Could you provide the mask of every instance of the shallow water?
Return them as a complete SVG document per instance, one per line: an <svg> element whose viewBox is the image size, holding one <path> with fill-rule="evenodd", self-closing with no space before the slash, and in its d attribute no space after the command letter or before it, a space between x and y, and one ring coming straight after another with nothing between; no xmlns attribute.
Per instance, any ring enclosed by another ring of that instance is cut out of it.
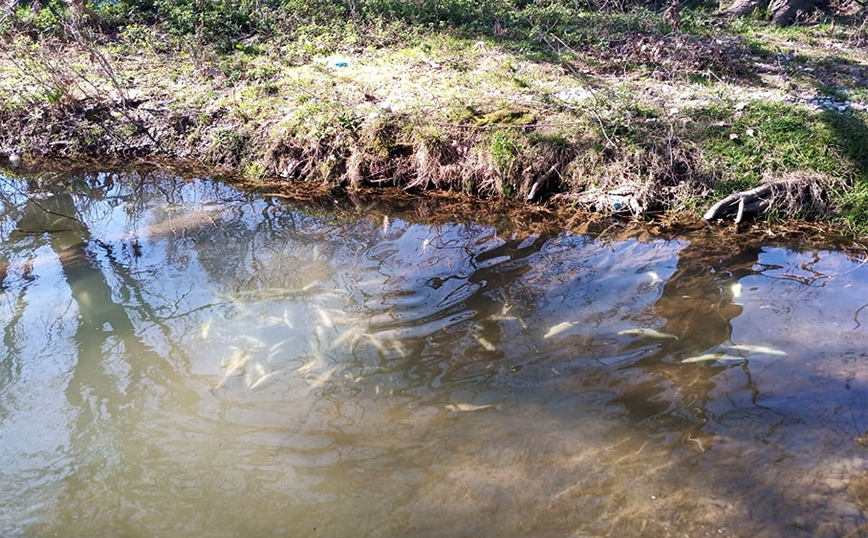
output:
<svg viewBox="0 0 868 538"><path fill-rule="evenodd" d="M34 180L2 179L0 270L0 535L5 537L508 536L842 536L865 524L868 496L868 265L838 251L709 243L690 239L619 239L569 234L506 235L481 224L425 225L379 215L346 219L301 211L206 180L97 174L63 179L77 194Z"/></svg>

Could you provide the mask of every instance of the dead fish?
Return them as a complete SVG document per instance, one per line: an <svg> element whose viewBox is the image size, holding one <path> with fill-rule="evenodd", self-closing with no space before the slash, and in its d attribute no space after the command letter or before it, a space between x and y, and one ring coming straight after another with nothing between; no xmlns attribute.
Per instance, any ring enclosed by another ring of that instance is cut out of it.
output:
<svg viewBox="0 0 868 538"><path fill-rule="evenodd" d="M207 320L201 327L201 338L207 340L210 334L211 326L212 326L212 322L211 320Z"/></svg>
<svg viewBox="0 0 868 538"><path fill-rule="evenodd" d="M654 329L642 328L638 328L636 329L629 329L618 332L619 335L632 335L660 339L673 339L678 340L677 336L671 334L658 331Z"/></svg>
<svg viewBox="0 0 868 538"><path fill-rule="evenodd" d="M215 391L224 387L228 384L230 379L239 376L244 372L238 371L230 371L225 374L215 386L214 389Z"/></svg>
<svg viewBox="0 0 868 538"><path fill-rule="evenodd" d="M362 336L368 339L375 348L382 353L386 353L387 351L385 346L381 338L374 334L369 333L365 332L367 333L362 333Z"/></svg>
<svg viewBox="0 0 868 538"><path fill-rule="evenodd" d="M362 331L358 326L352 325L346 330L330 342L328 348L333 349L339 348L348 342L350 342L349 347L352 348L352 347L358 339L362 337Z"/></svg>
<svg viewBox="0 0 868 538"><path fill-rule="evenodd" d="M244 371L244 381L247 388L251 388L260 379L268 374L264 366L258 361L253 361Z"/></svg>
<svg viewBox="0 0 868 538"><path fill-rule="evenodd" d="M329 331L324 325L316 325L314 332L314 334L316 341L316 345L320 345L324 348L328 348L327 344L330 340Z"/></svg>
<svg viewBox="0 0 868 538"><path fill-rule="evenodd" d="M228 372L237 371L242 370L251 358L251 353L244 351L236 354L228 360L224 366Z"/></svg>
<svg viewBox="0 0 868 538"><path fill-rule="evenodd" d="M390 343L394 351L398 353L402 357L407 357L408 353L403 345L400 340L394 339Z"/></svg>
<svg viewBox="0 0 868 538"><path fill-rule="evenodd" d="M252 364L252 368L253 372L260 376L263 376L267 374L265 367L258 361L254 361Z"/></svg>
<svg viewBox="0 0 868 538"><path fill-rule="evenodd" d="M550 328L543 336L544 339L547 339L557 335L573 327L579 323L577 322L562 322Z"/></svg>
<svg viewBox="0 0 868 538"><path fill-rule="evenodd" d="M493 315L489 317L490 320L495 321L518 321L522 328L527 329L525 322L521 319L515 316L510 313L513 307L512 303L505 303L502 308L501 312Z"/></svg>
<svg viewBox="0 0 868 538"><path fill-rule="evenodd" d="M495 408L493 404L482 405L478 405L467 403L452 403L445 405L446 409L453 411L467 412L478 411L491 408Z"/></svg>
<svg viewBox="0 0 868 538"><path fill-rule="evenodd" d="M318 388L323 386L334 374L334 373L340 368L336 365L320 374L315 378L309 381L310 386L313 388Z"/></svg>
<svg viewBox="0 0 868 538"><path fill-rule="evenodd" d="M740 351L773 355L781 356L785 356L788 354L784 351L766 346L754 345L746 345L738 344L736 345L728 346L732 349Z"/></svg>
<svg viewBox="0 0 868 538"><path fill-rule="evenodd" d="M273 371L269 373L260 377L252 383L247 387L252 390L264 388L271 384L278 376L282 371Z"/></svg>
<svg viewBox="0 0 868 538"><path fill-rule="evenodd" d="M321 307L317 305L313 307L319 315L322 321L323 325L324 325L330 328L334 327L334 321L330 315Z"/></svg>
<svg viewBox="0 0 868 538"><path fill-rule="evenodd" d="M320 366L320 362L317 358L313 357L307 357L303 364L295 370L301 375L304 376L316 368Z"/></svg>
<svg viewBox="0 0 868 538"><path fill-rule="evenodd" d="M283 316L283 320L287 327L291 329L295 328L293 323L291 319L290 318L290 311L289 309L285 309Z"/></svg>
<svg viewBox="0 0 868 538"><path fill-rule="evenodd" d="M474 337L479 343L482 347L488 351L496 351L496 347L490 342L482 336L474 335Z"/></svg>
<svg viewBox="0 0 868 538"><path fill-rule="evenodd" d="M301 288L300 289L301 292L305 292L309 291L319 284L320 283L318 280L314 280Z"/></svg>
<svg viewBox="0 0 868 538"><path fill-rule="evenodd" d="M266 357L266 362L271 363L273 359L284 352L284 348L291 343L295 342L295 337L291 337L282 340L272 345L269 349L268 353Z"/></svg>
<svg viewBox="0 0 868 538"><path fill-rule="evenodd" d="M224 366L226 370L218 383L214 388L217 389L224 387L228 382L230 378L235 377L244 373L247 364L251 358L251 354L247 352L242 352L233 356Z"/></svg>
<svg viewBox="0 0 868 538"><path fill-rule="evenodd" d="M744 357L733 356L720 353L710 353L684 359L682 362L683 364L713 361L743 361Z"/></svg>

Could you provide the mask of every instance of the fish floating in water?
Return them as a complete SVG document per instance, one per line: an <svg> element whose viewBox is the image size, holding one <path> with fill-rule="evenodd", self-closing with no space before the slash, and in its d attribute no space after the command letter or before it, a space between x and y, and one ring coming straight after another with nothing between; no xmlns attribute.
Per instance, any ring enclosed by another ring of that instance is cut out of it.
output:
<svg viewBox="0 0 868 538"><path fill-rule="evenodd" d="M619 335L632 335L660 339L671 339L678 340L677 336L668 333L664 333L656 330L647 328L637 328L635 329L629 329L618 332Z"/></svg>
<svg viewBox="0 0 868 538"><path fill-rule="evenodd" d="M282 372L280 371L272 371L272 372L262 375L256 380L251 379L252 382L250 382L248 388L252 390L265 388L271 384Z"/></svg>
<svg viewBox="0 0 868 538"><path fill-rule="evenodd" d="M685 359L681 363L693 363L715 361L743 361L747 357L730 355L722 351L721 352L709 353ZM784 356L788 354L784 351L766 346L754 345L745 345L739 344L726 347L729 350L779 356Z"/></svg>
<svg viewBox="0 0 868 538"><path fill-rule="evenodd" d="M467 403L451 403L446 405L446 408L452 411L468 412L477 411L493 408L496 407L492 404L478 405Z"/></svg>
<svg viewBox="0 0 868 538"><path fill-rule="evenodd" d="M544 339L547 339L557 335L573 327L579 323L577 322L562 322L550 328L543 336Z"/></svg>
<svg viewBox="0 0 868 538"><path fill-rule="evenodd" d="M244 374L247 363L251 360L252 355L248 352L240 352L231 357L225 365L225 372L216 386L215 390L226 386L230 378L236 377Z"/></svg>
<svg viewBox="0 0 868 538"><path fill-rule="evenodd" d="M207 340L209 337L212 325L212 320L208 319L205 323L203 323L200 329L200 335L203 340Z"/></svg>
<svg viewBox="0 0 868 538"><path fill-rule="evenodd" d="M485 338L477 335L472 335L482 347L488 351L496 351L496 346L489 341Z"/></svg>
<svg viewBox="0 0 868 538"><path fill-rule="evenodd" d="M488 320L489 319L493 321L517 321L523 329L526 329L527 327L524 321L520 318L510 313L513 307L512 303L504 303L500 313L489 316Z"/></svg>
<svg viewBox="0 0 868 538"><path fill-rule="evenodd" d="M694 363L716 361L741 361L746 360L742 357L728 355L721 353L710 353L688 358L683 360L681 364Z"/></svg>
<svg viewBox="0 0 868 538"><path fill-rule="evenodd" d="M748 345L739 344L735 345L729 346L730 349L747 352L764 354L781 356L785 356L788 354L784 351L766 346L756 345Z"/></svg>

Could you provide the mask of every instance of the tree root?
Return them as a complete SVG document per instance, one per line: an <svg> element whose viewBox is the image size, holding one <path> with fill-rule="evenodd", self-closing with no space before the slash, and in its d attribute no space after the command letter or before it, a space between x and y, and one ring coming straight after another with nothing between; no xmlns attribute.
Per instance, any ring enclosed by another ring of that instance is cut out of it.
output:
<svg viewBox="0 0 868 538"><path fill-rule="evenodd" d="M770 206L774 183L767 183L753 189L732 194L714 204L704 215L703 219L708 221L733 217L736 224L741 222L748 216L767 211Z"/></svg>
<svg viewBox="0 0 868 538"><path fill-rule="evenodd" d="M836 210L830 199L830 193L837 188L842 188L843 184L838 180L814 173L790 173L773 180L768 179L758 186L752 189L732 194L714 204L702 217L707 221L731 218L737 224L752 216L767 213L773 209L788 217L796 217L800 215L826 216Z"/></svg>

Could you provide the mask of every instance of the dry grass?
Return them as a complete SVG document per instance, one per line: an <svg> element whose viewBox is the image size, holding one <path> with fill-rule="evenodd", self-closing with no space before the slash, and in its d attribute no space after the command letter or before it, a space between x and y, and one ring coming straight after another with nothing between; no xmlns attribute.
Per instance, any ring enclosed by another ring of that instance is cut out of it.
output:
<svg viewBox="0 0 868 538"><path fill-rule="evenodd" d="M0 119L0 151L52 156L84 154L181 157L229 167L251 177L300 179L359 188L366 185L397 186L413 191L439 189L526 201L567 200L584 208L601 211L700 210L716 186L733 181L732 173L708 158L708 143L698 135L715 129L695 111L719 102L729 107L743 100L783 101L788 89L780 81L816 89L817 82L794 75L786 64L773 62L742 36L667 32L661 20L654 19L624 30L596 29L570 41L551 30L525 51L510 41L435 33L408 44L387 49L355 48L341 55L321 55L303 63L272 50L250 55L242 50L222 55L203 48L194 55L170 55L144 50L135 55L117 53L116 43L8 40L0 59L0 98L5 102ZM811 187L793 181L790 200L779 207L803 214L834 209L832 202L810 189L840 190L830 174L782 167L774 177L801 176ZM835 49L811 35L797 45L819 58L846 56L849 63L836 71L835 83L849 83L845 76L864 61L865 24L833 37ZM767 40L779 49L788 37L777 32ZM731 108L721 123L737 121L739 112ZM756 56L771 66L758 77ZM627 205L613 205L611 195L627 197ZM805 64L816 73L831 61ZM756 176L776 171L760 169Z"/></svg>

